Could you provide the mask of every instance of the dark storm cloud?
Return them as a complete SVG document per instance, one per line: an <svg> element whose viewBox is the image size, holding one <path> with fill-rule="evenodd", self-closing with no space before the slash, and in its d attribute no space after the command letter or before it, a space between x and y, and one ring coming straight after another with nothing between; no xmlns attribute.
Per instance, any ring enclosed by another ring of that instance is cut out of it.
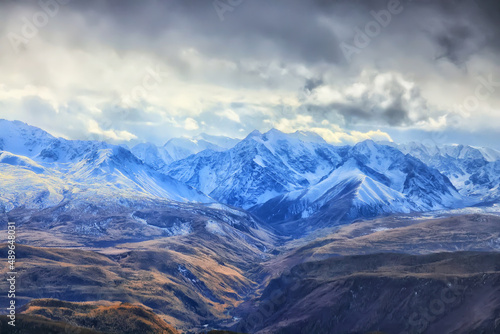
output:
<svg viewBox="0 0 500 334"><path fill-rule="evenodd" d="M304 62L325 62L336 63L344 61L339 46L344 33L335 31L322 24L321 18L329 19L341 25L345 25L349 36L353 27L371 20L370 12L386 9L388 1L353 1L341 0L321 1L281 0L273 1L261 0L243 1L224 13L224 21L220 20L213 1L191 0L178 1L92 0L86 1L74 0L67 5L67 10L81 14L89 30L71 35L71 39L81 42L86 38L97 39L124 49L141 47L157 51L187 45L198 47L208 53L229 56L278 56ZM413 20L403 19L396 23L398 29L387 29L386 35L401 34L413 35L419 33L420 26L412 26L412 22L430 19L443 22L440 31L428 32L438 46L446 50L444 55L455 59L461 48L469 46L468 39L481 38L474 30L483 32L483 45L497 44L499 26L495 13L500 13L498 0L478 1L442 1L400 1L407 8L402 15ZM72 22L66 22L64 16L54 18L71 31ZM32 5L34 10L39 8L38 2L19 1L20 6ZM0 6L12 7L14 2L10 1ZM167 44L156 44L163 39ZM227 0L219 0L223 3L232 3Z"/></svg>
<svg viewBox="0 0 500 334"><path fill-rule="evenodd" d="M330 120L329 114L334 113L340 114L348 127L358 123L365 124L372 124L376 126L384 125L397 126L402 126L409 125L411 120L410 120L408 111L400 101L396 101L386 108L376 108L370 107L365 104L340 104L336 103L320 108L309 107L309 110L319 111L322 118Z"/></svg>
<svg viewBox="0 0 500 334"><path fill-rule="evenodd" d="M323 1L279 0L275 1L259 0L233 1L238 4L234 6L227 0L217 0L228 5L231 10L226 10L221 21L213 1L190 0L178 1L91 0L87 1L74 0L66 6L65 11L80 14L82 22L66 22L66 15L58 15L49 29L66 30L68 35L58 34L57 38L66 38L68 43L78 45L99 40L121 51L142 49L168 56L182 47L194 47L206 55L235 60L247 57L264 60L278 59L311 64L322 62L347 66L339 45L343 40L349 42L356 26L361 28L373 18L369 13L386 9L388 1L353 1L341 0ZM474 49L498 45L499 22L488 15L499 12L498 1L449 1L401 1L401 6L406 6L401 18L393 18L391 25L383 31L383 38L387 40L402 34L408 36L409 41L429 26L421 22L432 20L440 24L428 27L427 36L435 45L436 58L445 57L454 62L462 62ZM19 6L25 6L31 3L34 10L39 8L38 2L20 1ZM394 56L375 49L377 58ZM405 48L419 53L418 46L406 45ZM329 20L333 25L325 24Z"/></svg>
<svg viewBox="0 0 500 334"><path fill-rule="evenodd" d="M465 59L461 59L460 55L460 51L462 47L467 40L472 37L471 31L468 27L464 26L460 26L458 27L454 27L448 30L447 34L442 34L435 37L437 42L444 50L443 54L438 56L438 58L445 57L449 59L453 62L459 64Z"/></svg>
<svg viewBox="0 0 500 334"><path fill-rule="evenodd" d="M319 119L326 119L333 123L339 123L338 115L342 117L342 122L349 126L359 123L364 124L371 124L379 126L409 126L417 122L428 120L430 116L428 110L427 101L423 98L419 89L415 87L407 88L395 78L391 78L386 80L380 87L371 86L367 86L366 90L359 96L354 96L344 95L346 101L339 103L332 103L322 106L314 106L310 105L307 109L309 113L314 115ZM321 82L308 83L316 89L322 86ZM419 113L411 116L410 114L417 104ZM377 79L373 79L367 83L370 84ZM382 93L373 93L376 91L382 91Z"/></svg>
<svg viewBox="0 0 500 334"><path fill-rule="evenodd" d="M212 1L197 1L186 1L97 1L97 7L77 2L74 7L92 23L97 23L104 18L108 22L112 22L111 28L98 36L121 47L149 47L158 51L181 46L190 46L195 47L210 55L221 55L228 58L249 56L266 59L270 57L280 57L297 61L313 62L318 61L335 62L341 60L341 54L338 49L338 41L333 33L316 21L320 8L313 3L297 1L246 1L224 14L225 20L221 22ZM165 34L167 43L158 45L156 41L164 40Z"/></svg>
<svg viewBox="0 0 500 334"><path fill-rule="evenodd" d="M441 20L442 25L441 29L427 31L429 35L442 50L437 58L446 58L455 64L460 65L467 61L471 55L478 53L484 49L497 50L500 45L500 25L498 19L500 16L500 2L492 0L457 0L453 1L439 1L435 3L437 18Z"/></svg>
<svg viewBox="0 0 500 334"><path fill-rule="evenodd" d="M315 89L321 86L324 82L322 78L310 78L312 79L307 79L304 86L304 90L306 93L310 93L311 92Z"/></svg>

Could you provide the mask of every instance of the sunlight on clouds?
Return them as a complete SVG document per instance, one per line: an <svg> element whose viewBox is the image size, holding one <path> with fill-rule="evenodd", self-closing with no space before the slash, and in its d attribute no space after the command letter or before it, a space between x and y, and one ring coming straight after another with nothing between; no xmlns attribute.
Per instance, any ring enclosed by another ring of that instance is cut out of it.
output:
<svg viewBox="0 0 500 334"><path fill-rule="evenodd" d="M419 128L426 131L435 131L444 130L448 125L447 119L447 115L444 115L437 118L438 119L430 118L425 121L417 122L416 124L416 128Z"/></svg>
<svg viewBox="0 0 500 334"><path fill-rule="evenodd" d="M218 112L216 112L217 115L223 117L224 117L237 123L241 123L241 121L239 116L237 113L230 109L225 109L225 110Z"/></svg>
<svg viewBox="0 0 500 334"><path fill-rule="evenodd" d="M198 123L195 119L191 118L187 118L184 122L184 129L190 131L196 130L200 128L199 127Z"/></svg>
<svg viewBox="0 0 500 334"><path fill-rule="evenodd" d="M274 123L268 120L267 123L279 130L286 133L291 133L297 131L312 131L324 138L327 142L338 145L347 144L354 144L365 140L384 141L393 141L390 135L380 130L364 132L354 131L347 131L335 124L330 124L327 120L323 120L320 124L323 126L318 126L311 115L298 115L293 119L282 118L278 122Z"/></svg>
<svg viewBox="0 0 500 334"><path fill-rule="evenodd" d="M135 135L127 131L118 131L110 129L111 130L103 130L95 120L90 119L87 123L87 129L89 133L98 136L100 139L105 140L118 141L116 142L123 141L127 141L138 138Z"/></svg>
<svg viewBox="0 0 500 334"><path fill-rule="evenodd" d="M269 123L275 128L283 132L293 132L297 130L303 130L308 128L314 121L312 115L297 115L295 119L291 119L283 118L278 121L279 122L274 123L270 121L266 121Z"/></svg>
<svg viewBox="0 0 500 334"><path fill-rule="evenodd" d="M324 138L328 142L334 144L340 145L347 144L353 144L367 140L382 141L393 141L389 134L386 133L379 130L365 132L365 133L357 131L348 131L344 132L336 131L335 132L327 128L322 128L314 127L309 130L315 132Z"/></svg>

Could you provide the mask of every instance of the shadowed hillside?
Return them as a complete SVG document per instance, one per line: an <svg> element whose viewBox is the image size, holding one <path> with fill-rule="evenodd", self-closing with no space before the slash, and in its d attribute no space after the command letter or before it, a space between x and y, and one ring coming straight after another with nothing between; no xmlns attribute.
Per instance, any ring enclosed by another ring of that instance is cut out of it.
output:
<svg viewBox="0 0 500 334"><path fill-rule="evenodd" d="M471 253L457 252L427 255L377 254L331 258L326 260L299 264L270 282L260 297L240 306L237 311L244 319L236 326L237 330L253 333L295 334L302 333L366 333L372 331L391 333L496 333L500 331L500 253Z"/></svg>
<svg viewBox="0 0 500 334"><path fill-rule="evenodd" d="M451 216L445 215L437 217L416 215L383 217L372 220L357 222L340 227L334 231L321 231L307 238L290 242L287 246L290 251L284 251L282 255L270 260L267 266L269 271L276 274L301 262L326 259L331 257L343 255L369 254L383 252L390 252L412 254L425 254L441 252L468 251L480 251L491 252L500 250L500 217L496 215L478 214Z"/></svg>

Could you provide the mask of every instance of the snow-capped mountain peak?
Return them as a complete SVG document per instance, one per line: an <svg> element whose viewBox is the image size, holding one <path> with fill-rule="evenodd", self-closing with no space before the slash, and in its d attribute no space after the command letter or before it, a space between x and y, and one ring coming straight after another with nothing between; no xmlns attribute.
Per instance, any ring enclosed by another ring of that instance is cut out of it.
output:
<svg viewBox="0 0 500 334"><path fill-rule="evenodd" d="M29 157L33 157L40 153L40 151L56 138L44 131L40 129L19 121L11 121L0 119L0 150L8 151L14 154L21 155Z"/></svg>
<svg viewBox="0 0 500 334"><path fill-rule="evenodd" d="M210 135L203 133L201 133L193 138L193 139L198 140L203 140L210 143L214 144L224 149L228 149L234 147L237 143L241 141L241 139L234 138L223 136L218 136Z"/></svg>
<svg viewBox="0 0 500 334"><path fill-rule="evenodd" d="M197 190L156 170L142 161L126 148L101 142L59 139L44 131L21 122L0 120L0 181L0 206L4 208L12 208L23 205L30 207L42 208L66 200L78 198L87 201L96 201L104 199L108 201L125 201L131 199L142 199L146 201L152 199L173 200L183 202L193 202L210 203L215 201Z"/></svg>
<svg viewBox="0 0 500 334"><path fill-rule="evenodd" d="M453 184L459 191L462 196L467 197L473 202L490 201L495 201L500 199L500 191L498 187L500 183L500 153L494 149L455 144L453 145L443 145L439 146L425 145L418 143L410 143L408 144L393 144L393 146L403 152L411 155L428 165L435 168L448 177Z"/></svg>
<svg viewBox="0 0 500 334"><path fill-rule="evenodd" d="M300 140L304 142L308 142L315 143L325 144L327 143L321 136L314 132L308 131L297 131L295 132L290 134L290 136Z"/></svg>
<svg viewBox="0 0 500 334"><path fill-rule="evenodd" d="M69 140L54 137L44 131L20 122L12 122L1 120L0 125L0 176L3 181L0 196L4 209L24 205L42 208L65 200L98 201L128 201L171 200L183 202L221 203L245 209L272 223L281 223L293 220L307 220L311 225L398 212L425 211L463 206L463 200L500 200L500 153L494 150L462 145L434 146L415 143L400 145L392 143L382 144L369 140L350 146L332 146L315 133L304 131L284 133L274 128L264 133L256 130L234 145L235 139L202 134L192 138L173 138L163 146L146 143L139 144L131 149L102 142Z"/></svg>

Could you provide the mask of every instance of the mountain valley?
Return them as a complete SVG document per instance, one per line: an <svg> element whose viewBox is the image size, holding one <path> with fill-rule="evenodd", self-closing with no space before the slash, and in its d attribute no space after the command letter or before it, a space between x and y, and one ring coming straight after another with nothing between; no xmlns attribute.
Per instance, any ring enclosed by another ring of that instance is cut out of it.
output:
<svg viewBox="0 0 500 334"><path fill-rule="evenodd" d="M436 333L452 327L455 333L492 333L500 329L500 262L499 152L492 149L453 145L433 148L417 144L401 144L364 141L351 146L333 146L315 133L300 131L287 134L274 129L264 133L254 131L242 140L204 135L191 139L175 137L162 146L144 142L131 148L102 142L67 140L20 122L0 120L0 239L7 240L7 222L16 222L19 316L29 328L49 328L55 333L64 333L65 328L86 333L125 333L116 320L127 314L132 332L145 325L151 333L204 333L213 329L249 333ZM9 272L6 260L0 263L0 275ZM0 256L7 258L7 244L1 244ZM0 294L0 305L8 303L7 297ZM7 281L2 281L0 291L7 289ZM0 316L0 326L5 326L4 318Z"/></svg>

